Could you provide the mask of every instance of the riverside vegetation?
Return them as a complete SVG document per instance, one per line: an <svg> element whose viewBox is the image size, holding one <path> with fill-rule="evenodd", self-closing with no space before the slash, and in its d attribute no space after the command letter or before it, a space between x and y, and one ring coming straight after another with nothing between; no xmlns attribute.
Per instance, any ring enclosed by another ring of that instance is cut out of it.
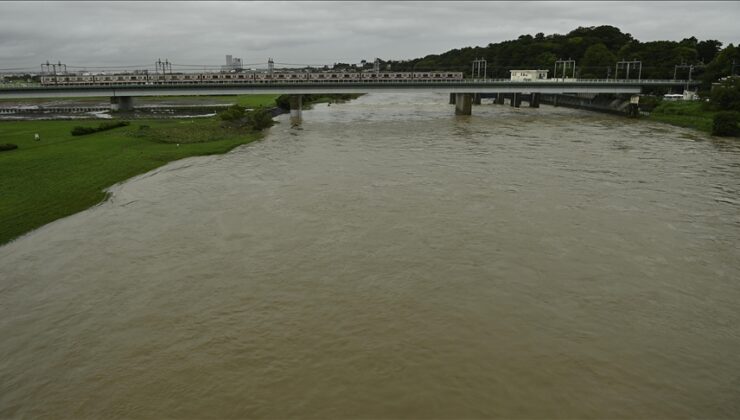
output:
<svg viewBox="0 0 740 420"><path fill-rule="evenodd" d="M711 90L708 101L701 102L695 101L688 102L684 101L671 102L659 101L651 111L650 118L652 120L695 129L718 136L740 136L740 78L735 77L726 79Z"/></svg>

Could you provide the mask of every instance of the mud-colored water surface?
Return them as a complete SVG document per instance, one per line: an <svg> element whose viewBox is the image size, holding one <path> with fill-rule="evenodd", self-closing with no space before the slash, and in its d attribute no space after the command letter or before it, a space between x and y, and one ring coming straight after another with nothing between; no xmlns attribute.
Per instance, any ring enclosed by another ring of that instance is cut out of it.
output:
<svg viewBox="0 0 740 420"><path fill-rule="evenodd" d="M223 155L182 160L114 187L109 202L46 226L0 248L0 418L54 418L503 418L730 418L740 414L740 146L679 128L561 108L518 109L494 105L475 106L472 117L455 117L444 95L376 95L304 112L303 129L292 129L283 115L264 140Z"/></svg>

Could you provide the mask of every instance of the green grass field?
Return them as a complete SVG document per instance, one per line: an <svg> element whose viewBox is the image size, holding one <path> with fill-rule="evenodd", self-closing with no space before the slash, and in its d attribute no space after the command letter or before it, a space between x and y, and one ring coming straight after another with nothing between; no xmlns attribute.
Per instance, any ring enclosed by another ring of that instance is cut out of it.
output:
<svg viewBox="0 0 740 420"><path fill-rule="evenodd" d="M97 126L102 120L0 122L0 144L11 143L18 145L18 149L0 152L0 245L25 233L57 219L76 213L103 201L106 197L105 189L114 184L163 165L169 162L191 156L225 153L235 147L262 138L260 132L247 132L221 126L221 122L215 118L170 120L133 120L129 126L82 136L73 136L69 133L74 126ZM41 141L34 141L34 133L40 133Z"/></svg>
<svg viewBox="0 0 740 420"><path fill-rule="evenodd" d="M669 102L664 101L651 112L649 119L678 126L697 129L706 133L712 133L713 118L716 112L705 109L703 103L699 102L685 102L683 101Z"/></svg>

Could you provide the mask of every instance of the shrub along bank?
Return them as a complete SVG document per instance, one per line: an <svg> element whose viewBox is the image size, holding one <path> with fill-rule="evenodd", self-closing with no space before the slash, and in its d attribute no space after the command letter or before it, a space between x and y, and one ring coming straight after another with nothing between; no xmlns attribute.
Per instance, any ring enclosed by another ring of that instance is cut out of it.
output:
<svg viewBox="0 0 740 420"><path fill-rule="evenodd" d="M130 123L127 121L121 121L119 122L107 122L101 123L97 128L93 127L75 126L71 131L71 135L76 136L91 134L97 132L109 130L129 125Z"/></svg>

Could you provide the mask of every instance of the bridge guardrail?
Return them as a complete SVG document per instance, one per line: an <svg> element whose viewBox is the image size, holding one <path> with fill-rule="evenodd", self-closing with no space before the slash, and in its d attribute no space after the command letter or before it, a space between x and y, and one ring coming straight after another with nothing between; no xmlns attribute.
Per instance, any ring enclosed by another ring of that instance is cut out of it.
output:
<svg viewBox="0 0 740 420"><path fill-rule="evenodd" d="M267 82L249 82L241 81L210 83L204 83L197 81L168 81L164 83L130 84L120 84L116 83L106 84L69 84L51 85L29 84L0 84L0 90L42 90L53 89L66 90L90 88L134 88L193 87L228 87L238 86L253 87L283 85L300 85L309 86L332 85L357 85L361 86L376 85L413 85L417 86L430 85L444 86L467 85L475 86L490 85L557 85L561 84L596 85L639 85L643 86L668 84L675 85L696 84L700 83L696 81L662 79L552 79L529 81L519 81L507 79L470 79L437 81L408 79L344 80L275 80Z"/></svg>

